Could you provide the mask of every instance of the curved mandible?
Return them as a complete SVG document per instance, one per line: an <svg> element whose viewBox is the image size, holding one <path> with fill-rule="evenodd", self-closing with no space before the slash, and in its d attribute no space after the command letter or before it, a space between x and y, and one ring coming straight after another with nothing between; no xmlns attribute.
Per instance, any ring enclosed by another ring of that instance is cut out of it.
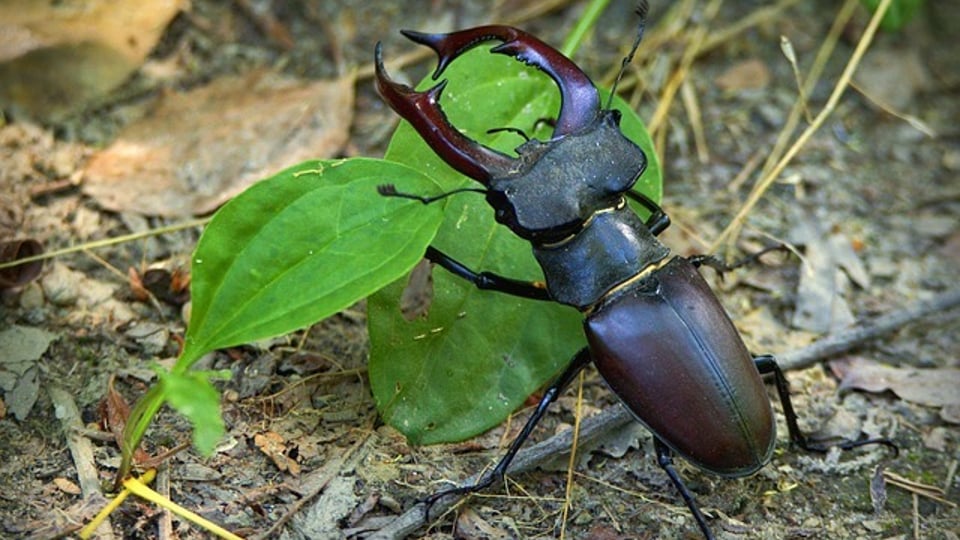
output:
<svg viewBox="0 0 960 540"><path fill-rule="evenodd" d="M429 46L438 54L439 63L433 75L436 80L452 61L467 50L485 41L498 40L504 42L492 48L490 52L511 56L541 70L551 77L559 87L561 98L561 107L553 134L556 137L576 132L592 123L599 112L600 106L599 94L594 84L582 70L558 51L532 35L513 27L498 25L488 25L446 34L428 34L404 30L400 32L413 41Z"/></svg>
<svg viewBox="0 0 960 540"><path fill-rule="evenodd" d="M408 86L391 80L387 74L382 61L382 45L377 43L375 53L376 86L379 93L397 113L409 122L439 157L458 171L480 182L486 186L491 178L505 176L513 167L514 159L480 144L464 135L451 124L439 106L439 99L447 81L441 82L424 92L419 92Z"/></svg>

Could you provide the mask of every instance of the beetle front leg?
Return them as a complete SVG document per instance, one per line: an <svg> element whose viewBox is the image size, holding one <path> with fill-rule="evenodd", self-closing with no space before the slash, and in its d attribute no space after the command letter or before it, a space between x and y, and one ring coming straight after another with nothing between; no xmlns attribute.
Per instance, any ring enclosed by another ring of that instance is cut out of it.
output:
<svg viewBox="0 0 960 540"><path fill-rule="evenodd" d="M698 526L707 540L714 540L714 536L706 522L706 518L701 511L694 498L677 472L673 463L673 453L658 437L654 436L654 444L659 466L664 470L681 495L696 521Z"/></svg>
<svg viewBox="0 0 960 540"><path fill-rule="evenodd" d="M489 272L475 272L458 261L429 245L425 253L425 258L438 265L455 275L473 283L480 290L493 290L515 296L539 300L552 300L543 283L518 280L502 276Z"/></svg>
<svg viewBox="0 0 960 540"><path fill-rule="evenodd" d="M729 264L715 255L707 255L703 254L690 256L686 259L696 267L707 266L713 268L722 277L723 274L744 266L757 263L763 255L775 251L790 251L786 244L779 244L767 247L755 253L753 253Z"/></svg>
<svg viewBox="0 0 960 540"><path fill-rule="evenodd" d="M793 406L789 391L789 384L783 372L772 355L761 355L754 358L755 364L761 375L773 374L778 395L782 405L791 442L801 448L807 451L823 453L834 447L846 450L870 444L882 444L893 450L895 456L899 452L898 447L890 440L886 438L875 438L852 440L846 440L835 444L817 443L810 441L808 437L801 432L797 421L798 417Z"/></svg>
<svg viewBox="0 0 960 540"><path fill-rule="evenodd" d="M659 205L643 193L631 190L625 194L630 198L641 205L648 210L651 214L644 223L648 230L655 236L657 236L669 227L671 222L669 217Z"/></svg>
<svg viewBox="0 0 960 540"><path fill-rule="evenodd" d="M523 443L528 439L533 430L547 412L548 408L559 396L581 370L592 361L588 348L583 348L576 354L571 362L561 375L554 381L546 391L518 436L514 439L506 453L492 470L485 474L475 483L434 493L423 501L427 506L426 516L429 521L429 508L439 500L445 497L453 495L464 495L481 491L502 480L509 466L515 457Z"/></svg>

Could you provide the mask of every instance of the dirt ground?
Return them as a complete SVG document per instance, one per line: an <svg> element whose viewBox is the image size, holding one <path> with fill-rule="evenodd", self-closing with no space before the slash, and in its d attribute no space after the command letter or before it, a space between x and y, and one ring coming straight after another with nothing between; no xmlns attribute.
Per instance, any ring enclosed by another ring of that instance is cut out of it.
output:
<svg viewBox="0 0 960 540"><path fill-rule="evenodd" d="M955 33L960 15L940 2L930 2L903 30L878 34L852 88L751 212L736 247L749 250L780 239L804 245L806 255L833 289L825 299L810 289L797 257L775 257L716 282L721 299L753 350L783 355L824 334L955 290L960 264L960 69ZM233 379L222 384L228 434L210 459L186 449L165 462L157 488L169 498L244 537L363 538L387 524L421 498L490 466L530 411L529 407L486 435L458 444L411 448L396 431L379 423L365 375L367 344L363 304L291 336L214 353L200 367L232 370ZM170 22L146 63L117 88L66 113L33 121L11 113L0 127L0 239L35 238L50 250L181 223L187 219L113 208L84 189L89 161L155 107L158 99L265 67L303 81L333 80L359 66L347 139L328 155L381 156L397 118L374 93L368 71L377 39L397 54L415 49L398 35L398 28L451 29L503 21L543 2L396 2L354 7L326 2L194 2ZM896 458L879 446L823 456L791 450L780 414L780 440L771 464L749 479L725 479L678 464L719 538L901 538L956 539L960 533L960 418L956 370L960 368L960 317L940 312L822 364L788 373L802 429L825 435L890 437L901 450ZM68 536L100 506L83 503L77 466L61 424L64 403L75 402L84 424L95 429L110 378L131 403L153 382L152 364L172 365L184 331L183 298L167 285L174 270L184 270L201 231L194 227L48 260L38 281L0 292L0 329L42 329L30 342L40 350L16 384L6 385L0 417L0 538ZM647 39L655 44L638 59L645 86L635 97L641 118L651 120L698 27L711 47L696 57L660 128L666 209L675 223L662 240L680 254L705 252L742 206L798 97L795 74L781 49L781 35L789 38L804 77L837 16L838 2L794 2L776 13L748 0L730 0L709 21L709 2L675 2L675 9L693 8L686 20L669 16L667 2L653 3ZM654 458L651 437L641 428L629 428L602 442L602 451L582 453L572 472L569 513L562 519L568 476L567 458L509 479L413 532L416 538L534 538L574 538L698 538L696 525ZM631 2L615 2L575 59L596 80L608 83L635 34ZM114 534L124 538L204 538L209 534L138 500L130 500L111 516ZM858 7L809 97L811 117L826 103L870 16ZM581 14L583 3L563 2L516 24L557 45ZM189 425L166 409L148 433L146 449L155 454L189 441ZM573 425L578 388L570 388L532 438L541 441ZM109 437L92 437L95 475L108 486L119 463L119 450ZM616 401L594 371L587 371L581 408L589 415ZM901 371L885 379L868 369L880 365L913 368L932 376L915 385ZM151 267L169 294L141 295L129 268L144 282ZM927 486L927 491L878 484L879 468ZM431 58L402 69L414 81L434 67ZM737 32L722 32L756 16L763 20Z"/></svg>

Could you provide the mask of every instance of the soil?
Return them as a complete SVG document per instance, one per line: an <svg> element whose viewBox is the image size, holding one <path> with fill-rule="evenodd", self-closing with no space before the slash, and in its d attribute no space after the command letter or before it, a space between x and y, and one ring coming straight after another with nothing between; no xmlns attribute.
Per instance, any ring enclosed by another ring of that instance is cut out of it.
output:
<svg viewBox="0 0 960 540"><path fill-rule="evenodd" d="M807 245L838 240L862 266L849 268L828 307L832 317L798 316L801 302L810 302L797 257L748 266L716 283L722 300L753 350L778 354L800 347L844 322L829 306L846 305L854 324L956 288L960 269L960 62L950 29L960 27L959 15L933 1L904 29L879 34L859 80L750 214L731 255L781 239ZM364 538L420 499L493 463L531 408L519 412L505 425L466 443L412 448L394 429L380 424L364 373L367 349L363 304L313 326L272 341L216 352L201 367L233 371L233 380L221 383L228 434L211 459L187 449L168 459L159 488L168 498L243 536L262 535L288 513L292 518L272 536L281 538ZM492 14L486 3L277 3L267 10L292 38L289 49L241 4L194 0L189 11L176 17L150 58L158 61L179 55L172 76L158 80L139 72L108 97L65 120L45 124L9 117L0 129L2 195L14 204L0 216L9 236L38 238L49 249L155 228L170 222L156 217L104 210L77 187L88 159L162 94L267 65L304 79L336 78L344 66L370 66L374 42L383 39L391 51L412 50L395 32L398 28L462 28L503 19L534 2L502 2ZM36 363L39 388L35 404L24 415L0 414L0 537L52 537L90 519L82 503L76 462L51 397L58 387L73 397L85 425L96 430L109 380L132 403L154 380L150 365L170 365L184 330L182 299L140 300L126 269L184 269L201 230L195 228L49 260L38 281L1 293L0 331L13 326L34 327L56 336ZM960 428L956 414L888 392L839 389L840 363L788 372L801 429L844 437L887 436L901 449L895 458L880 445L824 455L795 451L779 415L779 443L771 463L751 478L720 478L678 461L679 471L705 511L718 538L956 538L960 535ZM780 48L780 35L789 36L805 74L836 16L835 2L800 2L732 37L696 58L685 99L679 95L664 121L664 206L675 223L663 240L683 255L708 249L738 211L757 174L738 175L752 164L766 159L797 97L795 75ZM640 427L607 442L605 452L583 453L573 469L569 511L562 519L569 469L561 456L555 467L509 477L507 484L473 497L454 511L435 517L413 536L444 538L699 538L695 522L656 462L650 436ZM901 367L947 370L960 368L960 319L948 312L928 317L836 359L856 358ZM629 7L615 3L575 58L588 74L602 75L614 71L633 37L636 21ZM381 156L396 118L373 91L369 76L359 77L350 141L343 155ZM125 538L200 538L209 534L138 500L129 500L111 516L114 534ZM645 90L636 96L641 117L650 120L685 46L675 35L644 51ZM814 116L827 101L869 18L862 8L847 25L820 81L807 96ZM582 6L564 5L518 24L551 43L558 44L575 24ZM189 424L166 408L152 425L145 448L154 455L189 441ZM539 441L574 424L578 388L571 388L532 436ZM116 444L109 438L91 438L98 480L108 487L120 459ZM732 0L721 6L707 37L760 11L753 1ZM887 484L877 487L878 467L943 490L940 501ZM586 414L616 402L595 372L587 371L581 407ZM666 5L654 5L649 24L650 36L668 22ZM411 80L432 70L432 59L406 69ZM908 115L936 133L932 137L903 117ZM890 102L887 111L864 95Z"/></svg>

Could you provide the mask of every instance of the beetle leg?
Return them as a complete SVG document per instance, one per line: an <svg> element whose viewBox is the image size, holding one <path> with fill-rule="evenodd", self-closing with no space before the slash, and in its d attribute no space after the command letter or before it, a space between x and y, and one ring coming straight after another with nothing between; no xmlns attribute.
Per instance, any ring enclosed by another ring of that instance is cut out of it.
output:
<svg viewBox="0 0 960 540"><path fill-rule="evenodd" d="M379 195L386 197L393 197L418 201L425 205L428 205L456 194L469 192L486 194L488 190L473 188L460 188L445 192L432 196L424 196L398 191L394 184L382 184L377 186L377 191Z"/></svg>
<svg viewBox="0 0 960 540"><path fill-rule="evenodd" d="M498 40L503 42L492 48L490 52L511 56L544 72L554 80L561 94L561 107L552 136L557 137L576 132L590 125L596 118L600 108L599 94L593 83L581 69L557 50L535 37L516 28L499 25L488 25L446 34L429 34L405 30L401 34L416 42L431 47L439 56L439 63L433 75L437 79L451 62L466 51L485 41Z"/></svg>
<svg viewBox="0 0 960 540"><path fill-rule="evenodd" d="M438 265L455 275L473 283L480 290L493 290L515 296L540 300L552 300L543 283L517 280L489 272L476 272L437 249L430 246L426 249L425 258Z"/></svg>
<svg viewBox="0 0 960 540"><path fill-rule="evenodd" d="M713 540L714 536L706 523L706 519L699 508L693 496L675 469L673 462L673 452L658 437L654 436L654 444L659 466L666 472L670 479L681 495L696 521L698 526L701 530L707 540Z"/></svg>
<svg viewBox="0 0 960 540"><path fill-rule="evenodd" d="M447 81L441 82L424 92L419 92L408 86L391 80L384 67L382 59L382 45L378 42L375 53L376 86L380 94L398 114L411 123L426 143L446 162L460 172L486 185L490 178L504 175L513 168L514 159L480 144L465 136L449 122L439 105L439 99Z"/></svg>
<svg viewBox="0 0 960 540"><path fill-rule="evenodd" d="M788 245L782 243L767 247L755 253L749 255L732 263L727 263L721 259L714 255L694 255L686 258L696 267L704 266L708 266L712 268L722 276L725 273L747 265L757 263L763 255L775 251L789 251Z"/></svg>
<svg viewBox="0 0 960 540"><path fill-rule="evenodd" d="M658 204L641 192L631 190L626 192L627 196L641 205L648 210L651 214L644 223L646 227L655 237L668 228L671 222L669 217Z"/></svg>
<svg viewBox="0 0 960 540"><path fill-rule="evenodd" d="M578 352L564 371L551 385L544 393L536 409L531 415L518 436L514 439L506 453L500 460L495 467L474 483L437 492L422 501L428 506L425 514L429 520L429 510L432 505L442 498L453 495L464 495L481 491L502 480L507 469L515 457L522 445L548 410L549 405L553 403L579 372L592 361L588 348L585 347Z"/></svg>
<svg viewBox="0 0 960 540"><path fill-rule="evenodd" d="M797 420L798 417L793 406L789 391L789 384L783 372L772 355L760 355L753 358L760 375L773 374L778 395L782 405L787 424L789 436L793 444L807 451L823 453L828 451L832 446L845 450L871 444L883 444L892 450L895 456L899 451L898 447L888 438L876 438L841 441L835 444L819 443L811 441L799 428Z"/></svg>

